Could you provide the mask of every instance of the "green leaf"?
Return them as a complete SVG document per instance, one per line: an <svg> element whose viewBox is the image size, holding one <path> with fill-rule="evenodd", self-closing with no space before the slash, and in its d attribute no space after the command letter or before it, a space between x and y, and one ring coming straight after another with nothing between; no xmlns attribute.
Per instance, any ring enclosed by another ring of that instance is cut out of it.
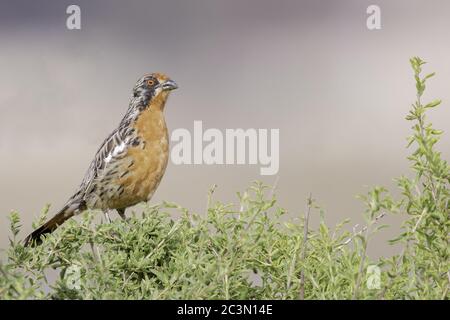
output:
<svg viewBox="0 0 450 320"><path fill-rule="evenodd" d="M423 107L427 109L429 108L433 108L437 106L441 103L441 100L435 100L431 102L424 106L426 107Z"/></svg>

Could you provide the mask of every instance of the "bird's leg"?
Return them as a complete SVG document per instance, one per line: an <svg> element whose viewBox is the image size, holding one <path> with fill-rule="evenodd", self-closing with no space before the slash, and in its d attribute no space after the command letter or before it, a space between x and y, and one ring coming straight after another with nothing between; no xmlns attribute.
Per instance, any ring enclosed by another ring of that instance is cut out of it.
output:
<svg viewBox="0 0 450 320"><path fill-rule="evenodd" d="M104 214L105 218L108 223L111 223L111 219L109 215L109 210L105 211L104 210Z"/></svg>
<svg viewBox="0 0 450 320"><path fill-rule="evenodd" d="M117 209L117 211L119 215L122 219L122 220L126 220L125 209Z"/></svg>

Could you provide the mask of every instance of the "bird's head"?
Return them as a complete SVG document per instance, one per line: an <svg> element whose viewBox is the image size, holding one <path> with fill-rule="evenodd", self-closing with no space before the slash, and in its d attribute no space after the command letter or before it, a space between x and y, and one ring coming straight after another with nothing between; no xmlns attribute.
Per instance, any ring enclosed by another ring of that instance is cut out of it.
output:
<svg viewBox="0 0 450 320"><path fill-rule="evenodd" d="M139 79L133 89L133 97L143 101L144 105L148 105L152 100L156 99L160 99L164 102L170 92L171 91L178 88L178 85L166 75L161 73L153 73L145 75Z"/></svg>

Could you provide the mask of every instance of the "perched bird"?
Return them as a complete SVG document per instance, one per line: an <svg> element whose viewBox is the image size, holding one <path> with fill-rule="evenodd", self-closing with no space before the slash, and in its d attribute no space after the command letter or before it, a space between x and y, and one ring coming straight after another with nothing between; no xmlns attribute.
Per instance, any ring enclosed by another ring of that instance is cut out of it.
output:
<svg viewBox="0 0 450 320"><path fill-rule="evenodd" d="M98 150L85 175L80 186L75 193L55 216L30 234L25 240L25 245L40 244L42 235L52 232L60 225L70 218L88 209L101 209L109 222L109 211L116 210L121 218L125 219L125 209L138 203L150 200L158 186L164 174L168 162L169 150L168 132L163 113L166 101L170 92L177 88L177 84L162 73L154 73L143 76L138 81L133 89L133 94L127 112L117 128L108 136Z"/></svg>

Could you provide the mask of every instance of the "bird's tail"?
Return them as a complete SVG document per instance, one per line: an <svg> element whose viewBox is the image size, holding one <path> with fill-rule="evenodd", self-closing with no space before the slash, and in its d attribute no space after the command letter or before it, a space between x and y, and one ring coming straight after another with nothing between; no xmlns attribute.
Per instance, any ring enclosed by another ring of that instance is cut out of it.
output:
<svg viewBox="0 0 450 320"><path fill-rule="evenodd" d="M30 245L33 246L41 244L42 242L41 236L52 232L58 228L62 224L67 220L76 214L82 209L83 205L78 202L69 202L53 217L41 226L35 230L25 238L24 243L25 247Z"/></svg>

